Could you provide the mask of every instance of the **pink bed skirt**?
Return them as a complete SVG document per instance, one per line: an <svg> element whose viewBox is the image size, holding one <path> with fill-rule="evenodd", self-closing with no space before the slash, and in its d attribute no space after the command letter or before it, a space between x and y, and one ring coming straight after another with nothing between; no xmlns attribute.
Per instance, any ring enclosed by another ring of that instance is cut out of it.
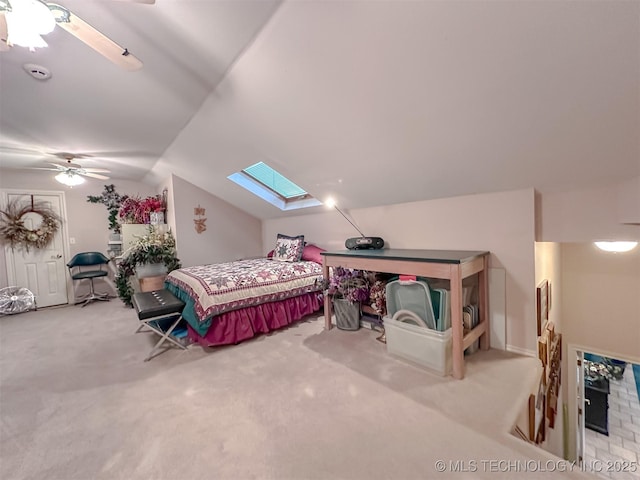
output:
<svg viewBox="0 0 640 480"><path fill-rule="evenodd" d="M264 333L284 327L302 318L319 310L321 305L318 291L283 300L240 309L222 314L214 318L211 326L203 338L189 326L188 335L190 340L204 346L235 344L252 337L260 333Z"/></svg>

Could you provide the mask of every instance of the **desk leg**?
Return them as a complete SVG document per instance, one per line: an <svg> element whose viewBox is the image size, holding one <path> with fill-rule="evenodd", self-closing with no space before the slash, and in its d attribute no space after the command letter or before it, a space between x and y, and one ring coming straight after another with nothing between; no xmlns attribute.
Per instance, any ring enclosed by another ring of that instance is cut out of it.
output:
<svg viewBox="0 0 640 480"><path fill-rule="evenodd" d="M483 270L479 274L479 306L480 322L487 324L484 332L480 338L480 350L488 350L490 347L490 320L488 300L488 258L486 255L483 260Z"/></svg>
<svg viewBox="0 0 640 480"><path fill-rule="evenodd" d="M331 302L329 297L325 292L323 296L324 298L324 306L325 326L325 330L330 330L332 327L331 319L332 313L331 309L332 307ZM326 264L326 262L323 258L323 275L325 280L328 281L329 279L329 268Z"/></svg>
<svg viewBox="0 0 640 480"><path fill-rule="evenodd" d="M464 373L463 326L462 284L461 270L459 265L451 266L451 276L450 280L451 294L451 311L452 333L452 361L453 377L457 379L464 379Z"/></svg>

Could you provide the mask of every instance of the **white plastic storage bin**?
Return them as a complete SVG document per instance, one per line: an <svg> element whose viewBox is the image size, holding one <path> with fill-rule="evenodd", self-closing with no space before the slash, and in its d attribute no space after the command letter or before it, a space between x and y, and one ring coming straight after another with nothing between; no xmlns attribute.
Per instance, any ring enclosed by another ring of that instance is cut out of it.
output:
<svg viewBox="0 0 640 480"><path fill-rule="evenodd" d="M387 352L393 354L430 369L443 376L450 374L452 365L452 332L451 328L441 332L408 323L395 320L389 317L384 317L384 322Z"/></svg>
<svg viewBox="0 0 640 480"><path fill-rule="evenodd" d="M412 312L422 320L427 328L436 329L436 323L429 285L427 282L420 280L410 280L408 281L398 280L387 283L386 288L386 301L388 314L391 318L399 311L403 310Z"/></svg>

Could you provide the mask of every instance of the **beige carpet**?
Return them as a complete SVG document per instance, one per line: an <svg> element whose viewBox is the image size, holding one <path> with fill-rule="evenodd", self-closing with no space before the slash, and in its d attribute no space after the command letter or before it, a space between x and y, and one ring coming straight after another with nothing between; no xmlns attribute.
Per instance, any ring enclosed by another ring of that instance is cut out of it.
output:
<svg viewBox="0 0 640 480"><path fill-rule="evenodd" d="M477 461L476 479L496 475L479 463L484 460L545 461L554 457L507 434L519 407L525 403L535 360L496 351L480 352L468 358L466 380L442 378L387 355L384 345L376 341L374 331L323 331L323 322L314 317L287 329L234 346L209 349L193 346L186 351L171 350L146 363L142 361L156 338L151 334L133 333L137 326L136 314L116 300L87 306L48 309L0 318L0 479L79 479L424 479L446 477L470 478L469 474L449 473L448 461ZM447 473L436 473L435 462L440 459L447 461ZM523 473L507 473L502 478L523 478ZM543 477L539 472L526 478Z"/></svg>

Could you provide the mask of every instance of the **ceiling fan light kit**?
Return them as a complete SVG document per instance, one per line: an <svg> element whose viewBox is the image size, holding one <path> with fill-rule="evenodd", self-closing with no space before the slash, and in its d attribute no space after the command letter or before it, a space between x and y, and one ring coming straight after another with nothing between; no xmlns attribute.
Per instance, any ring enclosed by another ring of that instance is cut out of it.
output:
<svg viewBox="0 0 640 480"><path fill-rule="evenodd" d="M0 51L6 51L13 45L23 46L32 51L36 49L49 46L42 37L52 31L57 25L80 40L112 62L128 71L134 71L142 68L142 62L123 47L119 45L61 5L46 2L42 0L0 0ZM137 3L153 4L155 0L128 0Z"/></svg>
<svg viewBox="0 0 640 480"><path fill-rule="evenodd" d="M7 27L7 43L11 45L17 45L29 48L32 52L35 48L47 47L47 44L41 36L50 33L55 27L56 21L48 6L39 0L11 0L10 9L5 12Z"/></svg>
<svg viewBox="0 0 640 480"><path fill-rule="evenodd" d="M56 181L67 186L71 187L79 185L85 182L84 178L77 174L72 171L67 171L65 172L60 172L54 177Z"/></svg>
<svg viewBox="0 0 640 480"><path fill-rule="evenodd" d="M26 149L0 145L0 154L5 151L11 154L46 156L57 158L65 162L55 162L45 160L45 165L39 166L25 167L31 170L41 170L52 171L56 173L54 177L57 181L65 185L70 186L78 185L84 182L86 177L103 181L108 180L110 177L104 174L111 174L110 170L104 168L86 167L74 162L74 160L92 158L93 155L85 153L71 153L66 151L48 152L38 149Z"/></svg>
<svg viewBox="0 0 640 480"><path fill-rule="evenodd" d="M85 177L89 177L101 180L109 180L108 176L102 175L105 173L110 173L110 171L106 169L96 168L84 168L76 163L72 163L72 160L76 158L80 158L84 155L76 155L63 153L66 163L62 164L58 163L48 163L54 168L46 168L46 170L51 170L59 172L54 178L58 182L70 187L79 185L85 182Z"/></svg>

